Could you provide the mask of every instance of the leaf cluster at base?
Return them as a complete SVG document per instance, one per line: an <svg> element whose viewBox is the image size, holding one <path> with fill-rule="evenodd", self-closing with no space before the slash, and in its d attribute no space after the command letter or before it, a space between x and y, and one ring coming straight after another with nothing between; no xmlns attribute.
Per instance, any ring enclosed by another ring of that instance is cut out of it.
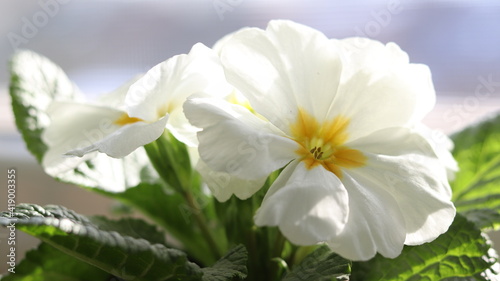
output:
<svg viewBox="0 0 500 281"><path fill-rule="evenodd" d="M60 206L49 205L43 208L37 205L22 204L16 207L13 218L10 213L3 213L0 217L0 225L7 226L14 221L17 228L40 239L45 243L40 246L43 251L37 254L32 253L27 259L20 264L18 270L37 276L50 272L39 272L40 267L50 264L45 258L63 259L65 254L73 257L70 264L77 266L82 265L82 274L94 274L102 276L106 274L127 280L208 280L231 280L235 277L241 279L246 277L246 265L247 253L243 246L236 247L220 260L211 268L201 268L197 265L189 261L186 254L178 250L169 248L163 244L164 236L154 227L141 220L135 219L125 219L114 221L102 217L88 218ZM3 278L7 280L23 280L13 274ZM60 251L47 250L45 245L51 245ZM74 275L80 271L72 271ZM77 278L86 278L85 275ZM58 269L53 270L59 274ZM29 262L34 260L39 262Z"/></svg>

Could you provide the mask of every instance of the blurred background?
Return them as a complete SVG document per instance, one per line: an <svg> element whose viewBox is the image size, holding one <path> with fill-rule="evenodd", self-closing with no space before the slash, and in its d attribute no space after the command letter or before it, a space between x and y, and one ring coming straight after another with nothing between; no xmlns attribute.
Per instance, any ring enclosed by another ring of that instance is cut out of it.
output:
<svg viewBox="0 0 500 281"><path fill-rule="evenodd" d="M15 127L8 94L9 73L8 61L16 49L29 49L46 56L59 65L89 98L111 91L135 75L174 55L188 52L193 44L201 42L210 47L225 34L246 26L265 27L270 19L290 19L318 29L331 38L358 36L368 37L385 42L395 42L408 53L412 62L427 64L431 69L437 94L437 106L425 120L430 127L450 133L500 110L500 2L496 0L472 0L468 1L448 0L361 0L353 1L327 0L309 1L287 0L80 0L25 0L11 1L5 0L1 2L0 19L0 210L6 210L7 182L7 168L17 168L17 202L44 204L61 204L82 214L109 214L114 202L92 193L56 182L46 175L27 151ZM17 252L18 262L27 250L37 245L37 240L17 232ZM6 272L7 231L0 228L0 273Z"/></svg>

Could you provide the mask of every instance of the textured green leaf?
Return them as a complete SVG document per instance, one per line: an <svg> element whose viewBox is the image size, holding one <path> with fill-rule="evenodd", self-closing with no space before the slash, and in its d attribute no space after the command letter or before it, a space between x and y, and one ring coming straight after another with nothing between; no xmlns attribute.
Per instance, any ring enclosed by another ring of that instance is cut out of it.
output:
<svg viewBox="0 0 500 281"><path fill-rule="evenodd" d="M443 279L442 281L496 281L500 280L500 264L497 262L496 264L484 271L480 273L475 274L474 276L464 277L452 277ZM496 260L498 260L498 255L495 250L491 248L488 254L491 257L495 257Z"/></svg>
<svg viewBox="0 0 500 281"><path fill-rule="evenodd" d="M246 266L248 257L248 253L243 245L239 245L231 250L211 267L205 268L203 270L204 273L202 281L219 281L238 280L242 280L247 277L247 268Z"/></svg>
<svg viewBox="0 0 500 281"><path fill-rule="evenodd" d="M77 214L63 207L53 206L42 207L35 205L22 204L17 207L14 214L17 229L21 230L38 238L63 252L78 258L111 274L127 280L200 280L203 273L197 265L188 261L186 254L180 251L168 248L161 244L153 244L144 239L120 234L112 229L117 223L109 224L104 220L100 219L93 222L87 218ZM0 219L0 224L5 226L12 222L9 213L3 213ZM127 229L126 225L117 230ZM96 222L102 224L97 226Z"/></svg>
<svg viewBox="0 0 500 281"><path fill-rule="evenodd" d="M475 220L480 217L481 222L479 222L481 227L491 227L495 228L500 225L500 182L500 116L493 118L467 128L460 132L453 135L452 138L455 144L453 155L459 164L460 170L457 174L455 180L451 183L453 191L453 200L459 212L465 212L466 216L472 215L470 219ZM485 210L485 215L479 215L477 210ZM497 214L488 211L488 209L494 210Z"/></svg>
<svg viewBox="0 0 500 281"><path fill-rule="evenodd" d="M481 229L494 229L496 225L500 222L500 213L493 209L473 209L471 210L464 211L460 213L465 216L469 221L474 222L475 225Z"/></svg>
<svg viewBox="0 0 500 281"><path fill-rule="evenodd" d="M294 267L293 270L284 277L283 281L300 281L329 280L344 276L349 275L351 271L351 262L334 253L326 246L321 246L303 259L300 264Z"/></svg>
<svg viewBox="0 0 500 281"><path fill-rule="evenodd" d="M44 57L30 51L22 51L15 54L11 62L11 77L10 90L14 114L16 118L16 124L22 135L26 143L28 149L36 158L40 162L47 148L40 138L41 133L50 122L49 118L45 112L46 109L53 99L74 99L78 97L78 92L76 88L60 68Z"/></svg>
<svg viewBox="0 0 500 281"><path fill-rule="evenodd" d="M187 205L181 195L165 188L158 184L149 184L145 183L136 187L130 188L121 193L108 193L106 195L119 200L124 203L133 206L152 219L167 230L173 236L183 244L183 248L188 252L190 256L205 265L214 263L217 260L208 254L210 250L202 233L195 225L192 216L193 212L203 212L213 218L216 215L211 215L212 202L206 197L198 197L200 209L194 210ZM226 247L224 233L220 233L220 230L214 229L215 237L220 239L219 242L222 250Z"/></svg>
<svg viewBox="0 0 500 281"><path fill-rule="evenodd" d="M3 281L45 281L49 280L66 281L86 281L90 280L95 281L114 280L112 275L98 268L69 255L64 253L45 243L41 243L38 248L27 252L25 257L15 268L15 273L6 276L0 279Z"/></svg>
<svg viewBox="0 0 500 281"><path fill-rule="evenodd" d="M490 249L491 245L487 238L474 224L458 213L456 218L448 231L433 241L419 246L405 246L400 256L394 259L389 259L378 255L373 259L365 263L355 263L353 267L353 280L380 281L404 280L433 281L454 277L472 277L489 269L496 261L496 254Z"/></svg>
<svg viewBox="0 0 500 281"><path fill-rule="evenodd" d="M157 227L153 225L147 223L143 220L135 218L124 218L117 220L112 220L107 218L103 216L94 216L89 218L91 223L98 226L100 230L109 231L115 231L123 235L129 236L133 238L144 239L154 244L166 244L165 233L157 229Z"/></svg>

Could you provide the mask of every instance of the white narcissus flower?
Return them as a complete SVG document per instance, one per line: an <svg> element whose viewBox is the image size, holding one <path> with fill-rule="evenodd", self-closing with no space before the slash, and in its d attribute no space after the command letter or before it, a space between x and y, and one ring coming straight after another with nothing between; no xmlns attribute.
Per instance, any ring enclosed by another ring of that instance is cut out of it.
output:
<svg viewBox="0 0 500 281"><path fill-rule="evenodd" d="M242 179L257 180L280 168L285 168L270 188L255 216L255 223L260 226L278 226L284 235L294 244L307 245L325 242L340 255L353 260L368 260L378 252L387 257L397 257L401 252L404 244L416 245L433 240L448 229L455 215L445 168L429 141L415 129L423 117L434 107L435 95L429 70L425 65L410 64L408 56L393 43L385 45L372 40L357 38L341 40L330 40L316 30L288 21L271 21L266 30L251 28L241 30L219 45L221 58L228 81L247 97L255 113L242 106L211 98L193 97L184 104L184 111L190 122L203 130L198 133L200 158L213 170L227 173ZM245 196L257 190L253 186Z"/></svg>
<svg viewBox="0 0 500 281"><path fill-rule="evenodd" d="M44 161L46 167L56 167L66 160L60 156L63 154L81 156L97 151L105 153L111 157L118 158L124 157L139 147L156 140L163 133L166 127L177 139L189 145L196 145L196 133L198 129L190 125L183 113L182 105L188 96L200 92L210 96L224 96L231 92L232 88L227 83L218 56L209 48L199 43L193 46L189 54L177 55L157 65L133 83L120 88L117 92L107 96L97 103L55 102L49 107L48 114L51 118L51 124L44 132L42 137L49 149ZM66 169L74 168L75 165L66 165Z"/></svg>

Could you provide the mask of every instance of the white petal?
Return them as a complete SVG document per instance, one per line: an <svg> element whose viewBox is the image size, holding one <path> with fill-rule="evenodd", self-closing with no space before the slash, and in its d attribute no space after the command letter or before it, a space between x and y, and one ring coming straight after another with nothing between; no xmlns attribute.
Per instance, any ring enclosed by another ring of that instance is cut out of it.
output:
<svg viewBox="0 0 500 281"><path fill-rule="evenodd" d="M267 177L255 180L246 180L235 177L223 172L217 172L210 169L203 161L199 161L196 167L197 171L201 174L203 180L207 185L216 199L220 202L226 202L233 194L240 199L244 200L250 197L261 188L266 181Z"/></svg>
<svg viewBox="0 0 500 281"><path fill-rule="evenodd" d="M311 245L331 239L342 231L347 220L350 210L348 203L348 193L338 178L332 173L319 166L309 170L301 161L295 160L286 167L271 187L264 199L260 208L255 215L255 223L259 226L278 226L285 237L295 244L304 245Z"/></svg>
<svg viewBox="0 0 500 281"><path fill-rule="evenodd" d="M42 162L42 166L45 172L53 177L57 177L66 172L74 169L84 162L95 157L97 153L91 153L86 155L82 157L70 157L63 154L70 150L71 143L75 140L70 138L66 142L56 146L49 147L43 157Z"/></svg>
<svg viewBox="0 0 500 281"><path fill-rule="evenodd" d="M347 57L346 66L343 70L342 78L343 82L350 80L352 76L360 72L370 72L374 81L380 79L388 73L393 72L400 73L399 78L406 81L411 87L409 90L418 93L415 106L413 113L414 120L420 120L435 106L435 93L430 75L430 71L427 66L419 64L410 64L408 54L401 50L397 44L391 42L385 45L377 41L365 38L349 38L337 41Z"/></svg>
<svg viewBox="0 0 500 281"><path fill-rule="evenodd" d="M222 43L221 58L229 82L241 91L248 99L253 108L282 130L288 133L289 125L297 120L297 108L303 108L320 120L324 119L333 100L339 83L342 67L337 46L320 32L308 27L288 21L271 21L265 31L253 28L243 29Z"/></svg>
<svg viewBox="0 0 500 281"><path fill-rule="evenodd" d="M357 175L369 175L369 179L374 183L381 186L393 196L399 205L405 221L405 225L407 236L404 244L415 245L431 241L441 234L447 231L455 216L455 209L451 200L451 190L446 175L447 171L435 154L429 143L419 134L403 128L382 130L356 142L350 145L354 148L360 149L368 159L368 163L364 166L348 172Z"/></svg>
<svg viewBox="0 0 500 281"><path fill-rule="evenodd" d="M125 98L128 91L131 85L132 85L141 78L145 74L141 74L134 77L122 85L118 88L111 92L103 95L98 98L96 102L99 104L121 110L125 110Z"/></svg>
<svg viewBox="0 0 500 281"><path fill-rule="evenodd" d="M216 54L220 56L221 51L222 49L225 45L234 35L243 30L250 29L247 27L245 27L241 29L230 33L225 35L217 41L216 41L212 47L212 48Z"/></svg>
<svg viewBox="0 0 500 281"><path fill-rule="evenodd" d="M153 123L138 122L123 126L111 134L100 140L92 143L91 145L67 152L67 155L83 156L84 155L91 152L98 151L106 154L111 157L117 158L121 158L129 154L138 148L151 142L159 138L164 131L169 116L166 116Z"/></svg>
<svg viewBox="0 0 500 281"><path fill-rule="evenodd" d="M52 102L46 111L51 120L50 124L43 132L41 136L42 140L49 147L43 158L42 165L46 172L52 175L56 175L75 168L82 162L91 158L96 155L81 158L68 157L63 155L67 152L74 149L89 145L93 142L98 141L119 129L119 126L113 124L113 121L120 117L124 112L107 107L73 102Z"/></svg>
<svg viewBox="0 0 500 281"><path fill-rule="evenodd" d="M342 181L349 195L349 217L342 232L336 237L328 241L328 245L337 253L346 258L353 260L367 260L371 258L378 252L386 257L393 258L397 256L401 253L406 234L405 229L405 222L398 204L394 198L381 186L364 177L365 174L354 176L347 172L344 172Z"/></svg>
<svg viewBox="0 0 500 281"><path fill-rule="evenodd" d="M60 146L63 142L69 144L68 150L83 146L99 140L112 133L120 127L112 123L125 113L122 111L107 107L73 102L53 102L46 111L51 120L50 125L46 128L42 134L42 139L49 147L54 146ZM68 138L73 140L68 143Z"/></svg>
<svg viewBox="0 0 500 281"><path fill-rule="evenodd" d="M432 160L426 159L419 163L412 161L411 156L401 156L397 157L385 156L376 156L364 154L369 157L370 166L363 167L355 171L356 174L366 174L370 175L370 180L376 184L384 186L386 191L390 192L397 202L405 220L405 224L400 228L405 228L407 235L405 240L405 244L412 245L418 245L433 240L443 233L447 231L453 220L455 215L455 209L447 194L437 192L436 185L443 184L432 177L434 172L434 168L438 167Z"/></svg>
<svg viewBox="0 0 500 281"><path fill-rule="evenodd" d="M201 160L200 159L198 151L198 148L193 146L187 146L187 150L190 160L190 162L192 167L196 167L197 163Z"/></svg>
<svg viewBox="0 0 500 281"><path fill-rule="evenodd" d="M204 129L198 133L200 158L213 170L228 173L243 179L257 180L267 176L273 171L284 166L295 157L295 151L298 147L297 143L291 140L271 124L257 117L244 107L232 104L220 99L198 98L191 98L184 105L184 112L191 123L195 126Z"/></svg>
<svg viewBox="0 0 500 281"><path fill-rule="evenodd" d="M349 62L349 66L344 69L342 79L348 79L354 74L367 68L371 71L377 69L382 70L385 72L391 69L407 65L409 62L408 54L400 49L395 43L389 43L386 45L378 41L367 38L352 37L340 40L332 39L342 50L345 56L344 58ZM378 75L375 72L374 75Z"/></svg>
<svg viewBox="0 0 500 281"><path fill-rule="evenodd" d="M232 91L232 87L227 83L217 55L212 50L200 43L194 45L189 54L184 54L175 56L157 65L150 70L140 79L130 87L126 97L127 112L133 117L137 117L147 121L153 122L166 113L170 113L175 110L181 108L183 103L187 97L195 93L202 92L209 95L220 96L224 96L228 94Z"/></svg>
<svg viewBox="0 0 500 281"><path fill-rule="evenodd" d="M332 119L339 115L346 117L350 120L348 128L348 132L350 139L354 139L365 136L375 131L386 128L402 126L411 126L422 120L422 115L417 105L421 96L433 91L431 82L430 73L426 67L422 66L409 65L408 67L385 72L382 70L378 72L359 71L339 87L337 96L332 106L329 119ZM429 89L423 89L424 85L429 85ZM373 73L377 73L380 77L375 78Z"/></svg>
<svg viewBox="0 0 500 281"><path fill-rule="evenodd" d="M451 189L448 182L446 167L443 166L441 161L436 155L428 139L424 138L419 132L415 132L407 128L387 128L389 129L380 130L360 139L346 143L347 146L359 150L368 155L372 155L391 156L397 168L395 171L399 171L399 165L406 165L411 165L415 170L412 177L416 182L420 182L428 186L440 195L449 199L451 198ZM400 164L396 162L401 160Z"/></svg>
<svg viewBox="0 0 500 281"><path fill-rule="evenodd" d="M454 145L451 139L447 136L440 130L433 130L426 126L421 124L415 128L418 133L428 140L430 144L436 155L444 167L446 167L447 171L448 180L451 181L455 179L455 174L459 169L458 164L453 157L451 153L453 149Z"/></svg>
<svg viewBox="0 0 500 281"><path fill-rule="evenodd" d="M198 144L197 133L200 129L191 125L184 114L181 106L180 108L176 109L169 115L169 119L167 124L167 128L172 134L175 138L190 147L196 147Z"/></svg>

